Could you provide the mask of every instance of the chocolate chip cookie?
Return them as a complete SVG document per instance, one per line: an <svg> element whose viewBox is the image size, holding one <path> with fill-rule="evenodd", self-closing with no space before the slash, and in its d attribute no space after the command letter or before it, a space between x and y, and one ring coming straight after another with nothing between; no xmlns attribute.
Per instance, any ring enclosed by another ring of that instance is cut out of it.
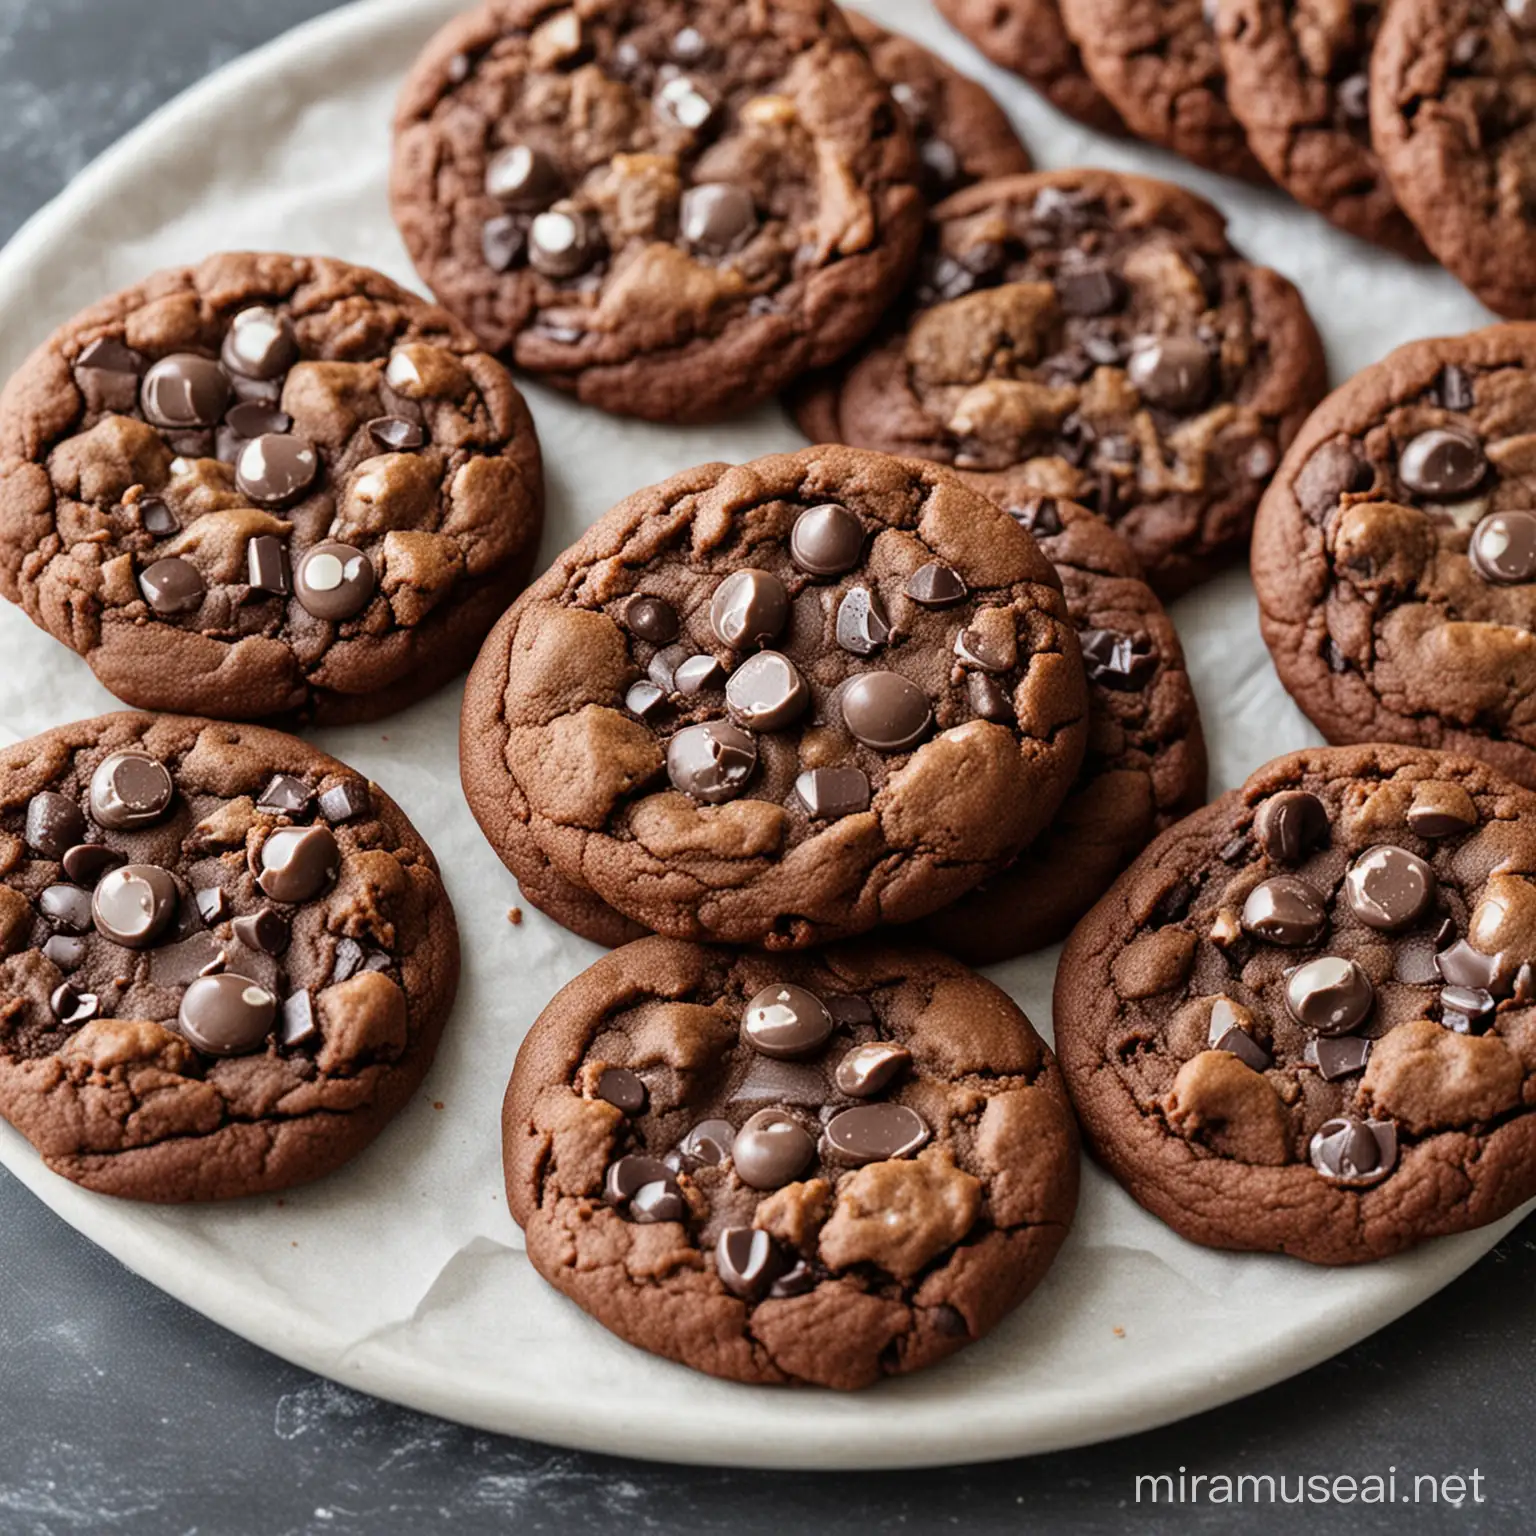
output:
<svg viewBox="0 0 1536 1536"><path fill-rule="evenodd" d="M1212 0L1061 0L1062 16L1089 75L1134 134L1212 170L1251 180L1265 180L1264 171L1248 146L1242 128L1230 108L1214 26Z"/></svg>
<svg viewBox="0 0 1536 1536"><path fill-rule="evenodd" d="M324 1175L365 1148L417 1087L430 1063L458 981L458 940L453 915L431 852L394 802L360 775L304 742L265 728L124 712L64 726L0 752L0 1107L54 1171L98 1192L161 1203L220 1199L282 1189Z"/></svg>
<svg viewBox="0 0 1536 1536"><path fill-rule="evenodd" d="M1061 578L1070 616L1078 629L1090 686L1088 753L1072 791L1043 835L1007 869L916 926L924 939L972 964L989 964L1056 942L1065 935L1154 834L1205 801L1207 761L1199 713L1176 631L1127 546L1101 519L1070 502L1022 492L1012 499L994 491L1001 505L1035 537Z"/></svg>
<svg viewBox="0 0 1536 1536"><path fill-rule="evenodd" d="M1031 159L1004 111L983 85L956 70L938 56L906 36L890 32L859 12L847 11L844 18L908 122L917 144L922 192L930 204L978 180L1031 171Z"/></svg>
<svg viewBox="0 0 1536 1536"><path fill-rule="evenodd" d="M868 332L910 271L921 228L918 157L902 114L830 0L780 0L764 8L719 0L595 0L573 9L549 0L491 0L443 29L414 68L398 106L391 194L396 220L417 267L438 298L515 364L603 409L660 421L711 420L769 396L800 372L835 360Z"/></svg>
<svg viewBox="0 0 1536 1536"><path fill-rule="evenodd" d="M859 944L782 957L650 938L607 955L558 994L525 1039L504 1101L503 1140L509 1210L525 1230L528 1256L541 1275L622 1339L713 1375L754 1383L801 1383L849 1390L933 1364L985 1334L1035 1287L1059 1249L1076 1210L1078 1137L1053 1057L1008 996L951 959L921 949Z"/></svg>
<svg viewBox="0 0 1536 1536"><path fill-rule="evenodd" d="M239 719L285 716L330 721L371 719L428 694L461 668L529 573L543 523L542 467L532 420L508 373L447 315L370 270L328 259L234 253L158 274L74 317L35 352L0 394L0 592L86 660L107 689L135 705Z"/></svg>
<svg viewBox="0 0 1536 1536"><path fill-rule="evenodd" d="M531 842L553 871L637 923L673 936L794 948L928 914L1000 869L1041 832L1069 789L1087 741L1087 693L1079 647L1055 573L1032 539L1006 513L934 466L843 448L823 448L733 466L708 464L633 495L607 514L514 605L487 641L466 689L460 751L465 795L492 844L520 878L541 873L526 853Z"/></svg>
<svg viewBox="0 0 1536 1536"><path fill-rule="evenodd" d="M1054 1014L1057 1048L1085 1131L1098 1156L1140 1202L1186 1237L1212 1246L1279 1252L1330 1265L1387 1257L1427 1238L1493 1222L1536 1194L1536 1117L1529 1113L1536 1060L1536 890L1519 871L1536 867L1536 797L1472 759L1391 746L1317 749L1281 758L1158 838L1075 931L1058 972Z"/></svg>
<svg viewBox="0 0 1536 1536"><path fill-rule="evenodd" d="M1246 262L1227 242L1223 218L1213 206L1170 183L1084 168L975 184L934 209L915 298L904 315L843 369L835 401L823 390L796 406L806 433L985 473L1011 471L1041 494L1077 500L1106 518L1131 545L1159 594L1173 596L1216 570L1246 545L1254 507L1283 450L1326 387L1321 343L1296 289L1278 273Z"/></svg>
<svg viewBox="0 0 1536 1536"><path fill-rule="evenodd" d="M1425 254L1421 240L1395 200L1382 166L1370 146L1368 63L1384 6L1377 3L1302 7L1281 0L1222 0L1217 15L1217 34L1231 109L1246 131L1249 147L1281 188L1349 233L1419 259Z"/></svg>
<svg viewBox="0 0 1536 1536"><path fill-rule="evenodd" d="M1536 533L1536 328L1506 324L1455 338L1412 342L1357 375L1328 398L1303 428L1264 499L1255 533L1252 564L1263 633L1287 690L1328 739L1337 743L1389 740L1476 754L1523 783L1536 786Z"/></svg>
<svg viewBox="0 0 1536 1536"><path fill-rule="evenodd" d="M1125 132L1120 117L1085 71L1077 49L1068 35L1057 0L936 0L938 11L992 61L1024 78L1059 110L1099 131L1116 134Z"/></svg>
<svg viewBox="0 0 1536 1536"><path fill-rule="evenodd" d="M1395 0L1385 13L1370 65L1371 136L1399 202L1435 257L1492 309L1509 318L1536 318L1536 224L1531 211L1536 184L1536 12L1516 0L1506 5L1479 0Z"/></svg>

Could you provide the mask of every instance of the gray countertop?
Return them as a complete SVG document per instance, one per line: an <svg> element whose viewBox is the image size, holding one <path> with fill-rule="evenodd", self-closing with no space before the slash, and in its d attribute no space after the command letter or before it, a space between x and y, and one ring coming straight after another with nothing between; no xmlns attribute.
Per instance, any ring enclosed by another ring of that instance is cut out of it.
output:
<svg viewBox="0 0 1536 1536"><path fill-rule="evenodd" d="M361 1536L452 1528L459 1531L865 1531L877 1528L1225 1531L1239 1522L1264 1530L1393 1530L1528 1531L1535 1522L1530 1446L1536 1403L1531 1297L1536 1285L1536 1227L1528 1222L1462 1279L1379 1336L1295 1380L1232 1406L1151 1434L1078 1452L951 1471L849 1475L784 1475L674 1468L571 1453L483 1434L377 1402L293 1368L207 1322L122 1269L0 1171L0 1536L61 1536L71 1532L262 1533L321 1532ZM0 0L0 236L6 237L97 153L175 92L239 53L332 6L325 0ZM1187 1473L1282 1476L1293 1495L1303 1475L1397 1476L1397 1504L1229 1510L1219 1504L1137 1505L1135 1477ZM1472 1476L1485 1501L1401 1503L1414 1477Z"/></svg>

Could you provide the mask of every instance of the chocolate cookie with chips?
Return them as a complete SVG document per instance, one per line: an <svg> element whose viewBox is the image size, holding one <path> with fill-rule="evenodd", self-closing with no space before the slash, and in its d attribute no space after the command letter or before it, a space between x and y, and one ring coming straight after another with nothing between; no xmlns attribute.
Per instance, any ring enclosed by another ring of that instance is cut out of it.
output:
<svg viewBox="0 0 1536 1536"><path fill-rule="evenodd" d="M215 255L197 267L164 271L74 317L24 363L0 396L0 592L86 660L106 688L133 705L238 719L291 716L329 722L375 718L432 692L462 667L531 569L544 517L541 460L531 418L509 374L452 318L372 271L330 259L250 254Z"/></svg>
<svg viewBox="0 0 1536 1536"><path fill-rule="evenodd" d="M1093 1150L1134 1197L1187 1238L1216 1247L1281 1252L1326 1265L1384 1258L1432 1237L1491 1223L1536 1195L1536 1118L1529 1110L1536 1071L1536 889L1521 872L1536 866L1536 796L1472 759L1387 745L1305 751L1270 762L1242 786L1163 833L1082 922L1067 945L1057 977L1054 1034L1070 1090Z"/></svg>
<svg viewBox="0 0 1536 1536"><path fill-rule="evenodd" d="M999 870L1042 831L1068 791L1087 741L1087 692L1078 642L1054 571L1027 532L985 498L934 466L843 448L821 448L738 466L704 465L632 496L604 516L508 613L487 642L466 689L460 750L464 791L491 843L536 900L546 891L553 915L607 941L626 936L591 898L641 926L680 937L795 948L926 915Z"/></svg>
<svg viewBox="0 0 1536 1536"><path fill-rule="evenodd" d="M904 116L829 0L778 0L770 6L740 6L724 0L601 0L575 8L550 0L490 0L446 26L414 67L398 106L391 194L396 221L418 269L438 298L516 365L607 410L664 421L714 419L771 395L800 372L833 362L866 334L906 280L920 235L919 161Z"/></svg>
<svg viewBox="0 0 1536 1536"><path fill-rule="evenodd" d="M839 369L837 382L796 403L797 418L809 436L930 459L981 475L1009 471L1041 493L1079 501L1106 518L1131 545L1160 596L1174 595L1210 574L1246 546L1253 512L1282 452L1326 387L1323 349L1300 296L1285 277L1246 261L1227 241L1222 216L1212 205L1171 184L1108 171L1072 170L1009 178L970 186L934 209L918 286L909 308L864 351Z"/></svg>
<svg viewBox="0 0 1536 1536"><path fill-rule="evenodd" d="M623 1339L662 1356L735 1381L857 1388L935 1363L986 1333L1036 1286L1062 1244L1076 1209L1078 1138L1053 1057L1007 994L937 953L864 944L780 957L649 938L605 957L560 992L525 1037L505 1099L503 1141L509 1210L524 1229L529 1258L544 1278Z"/></svg>
<svg viewBox="0 0 1536 1536"><path fill-rule="evenodd" d="M396 805L362 776L300 740L259 727L123 712L60 728L0 752L0 1113L32 1142L52 1170L101 1193L157 1202L212 1200L278 1190L322 1176L360 1152L407 1100L428 1069L457 985L459 939L433 855Z"/></svg>

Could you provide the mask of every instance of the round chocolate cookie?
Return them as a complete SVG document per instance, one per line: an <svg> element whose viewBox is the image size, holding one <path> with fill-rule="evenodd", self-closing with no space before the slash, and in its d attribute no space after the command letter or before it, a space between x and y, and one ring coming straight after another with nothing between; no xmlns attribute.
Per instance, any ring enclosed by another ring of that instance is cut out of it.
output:
<svg viewBox="0 0 1536 1536"><path fill-rule="evenodd" d="M1023 77L1059 110L1093 128L1106 133L1124 133L1124 126L1116 112L1085 71L1077 49L1068 35L1057 0L935 0L940 13L993 62Z"/></svg>
<svg viewBox="0 0 1536 1536"><path fill-rule="evenodd" d="M1214 0L1060 0L1063 18L1089 76L1136 136L1167 148L1206 168L1251 180L1267 179L1230 107L1214 27Z"/></svg>
<svg viewBox="0 0 1536 1536"><path fill-rule="evenodd" d="M1085 1132L1098 1156L1136 1199L1186 1237L1212 1246L1283 1253L1336 1265L1386 1257L1428 1238L1487 1224L1536 1195L1536 944L1536 890L1519 871L1536 867L1536 797L1474 760L1391 746L1315 749L1274 760L1237 789L1162 834L1072 934L1058 970L1054 1011L1057 1049Z"/></svg>
<svg viewBox="0 0 1536 1536"><path fill-rule="evenodd" d="M844 16L856 40L864 47L876 72L907 119L917 143L922 191L929 202L936 202L967 185L992 177L1030 172L1032 160L1007 116L986 88L910 38L886 30L860 12L848 11Z"/></svg>
<svg viewBox="0 0 1536 1536"><path fill-rule="evenodd" d="M1326 387L1321 343L1296 289L1276 272L1249 264L1227 242L1223 218L1213 206L1171 183L1083 168L975 184L934 209L914 303L896 323L843 369L834 400L825 389L796 402L796 418L811 436L930 459L982 474L1013 469L1007 483L1082 502L1111 522L1130 544L1161 596L1175 595L1216 570L1246 545L1253 511L1283 449Z"/></svg>
<svg viewBox="0 0 1536 1536"><path fill-rule="evenodd" d="M100 1193L160 1202L220 1199L277 1190L327 1174L364 1148L417 1087L430 1064L458 982L458 930L431 852L397 806L357 773L302 741L267 729L124 712L64 726L0 752L0 1113L35 1145L51 1169Z"/></svg>
<svg viewBox="0 0 1536 1536"><path fill-rule="evenodd" d="M1370 65L1371 136L1398 201L1435 257L1494 311L1509 318L1536 318L1536 223L1531 206L1536 190L1536 11L1517 0L1396 0L1386 9Z"/></svg>
<svg viewBox="0 0 1536 1536"><path fill-rule="evenodd" d="M1382 166L1369 145L1368 62L1384 6L1374 3L1303 7L1280 0L1221 0L1217 16L1217 34L1231 109L1246 130L1248 145L1272 178L1291 195L1349 233L1419 259L1425 254L1421 240L1396 202Z"/></svg>
<svg viewBox="0 0 1536 1536"><path fill-rule="evenodd" d="M1389 740L1472 753L1528 785L1536 786L1536 539L1536 327L1506 324L1458 337L1409 343L1338 388L1306 423L1265 496L1256 527L1252 559L1263 633L1287 690L1328 739L1338 743Z"/></svg>
<svg viewBox="0 0 1536 1536"><path fill-rule="evenodd" d="M156 275L76 316L30 356L0 396L0 590L40 626L84 656L105 687L134 705L240 719L294 715L329 722L375 718L435 690L463 666L530 571L543 521L542 467L532 420L508 373L456 322L373 271L325 258L229 253Z"/></svg>
<svg viewBox="0 0 1536 1536"><path fill-rule="evenodd" d="M714 419L769 396L806 368L829 364L864 336L906 280L920 235L919 163L902 115L830 0L781 0L762 8L721 0L599 0L566 9L550 0L490 0L446 26L415 65L398 106L391 193L395 217L417 268L439 299L519 366L603 409L663 421Z"/></svg>
<svg viewBox="0 0 1536 1536"><path fill-rule="evenodd" d="M541 863L525 855L530 839L550 869L636 922L673 936L794 948L927 914L1001 868L1039 834L1065 796L1085 750L1087 694L1077 640L1054 572L1028 534L984 498L934 466L832 447L730 466L705 465L631 496L607 514L504 616L473 669L464 704L460 757L466 795L489 840L518 876L540 883Z"/></svg>
<svg viewBox="0 0 1536 1536"><path fill-rule="evenodd" d="M1023 493L1011 498L992 494L1035 537L1061 578L1070 616L1078 630L1089 681L1089 749L1072 791L1042 836L1007 869L917 925L924 939L972 964L990 964L1061 940L1154 834L1205 801L1207 761L1199 713L1176 630L1125 543L1101 519L1070 502Z"/></svg>
<svg viewBox="0 0 1536 1536"><path fill-rule="evenodd" d="M508 1201L538 1273L613 1332L639 1347L717 1376L753 1383L803 1383L848 1390L931 1365L985 1334L1035 1287L1062 1244L1076 1208L1078 1140L1055 1061L1022 1012L998 989L951 959L920 949L858 944L779 958L649 937L605 957L558 993L524 1040L506 1096L502 1128Z"/></svg>

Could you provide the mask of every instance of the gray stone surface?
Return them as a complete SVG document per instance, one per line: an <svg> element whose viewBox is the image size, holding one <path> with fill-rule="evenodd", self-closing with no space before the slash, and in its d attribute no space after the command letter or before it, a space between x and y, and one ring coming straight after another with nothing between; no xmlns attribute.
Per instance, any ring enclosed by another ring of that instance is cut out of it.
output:
<svg viewBox="0 0 1536 1536"><path fill-rule="evenodd" d="M1536 1227L1528 1223L1458 1283L1376 1338L1298 1379L1226 1409L1138 1438L1078 1452L968 1469L859 1476L777 1475L662 1467L564 1452L469 1431L349 1392L278 1361L200 1318L121 1269L0 1172L0 1536L61 1536L77 1532L378 1536L423 1532L715 1531L747 1536L770 1532L971 1531L1404 1531L1529 1532L1536 1524L1529 1430L1536 1417L1531 1297L1536 1284ZM0 0L0 239L7 237L94 155L171 95L217 65L329 6L322 0ZM1294 1496L1301 1476L1397 1474L1400 1500L1416 1475L1480 1474L1484 1503L1364 1505L1233 1509L1205 1502L1155 1508L1136 1502L1136 1476L1187 1473L1282 1476Z"/></svg>

